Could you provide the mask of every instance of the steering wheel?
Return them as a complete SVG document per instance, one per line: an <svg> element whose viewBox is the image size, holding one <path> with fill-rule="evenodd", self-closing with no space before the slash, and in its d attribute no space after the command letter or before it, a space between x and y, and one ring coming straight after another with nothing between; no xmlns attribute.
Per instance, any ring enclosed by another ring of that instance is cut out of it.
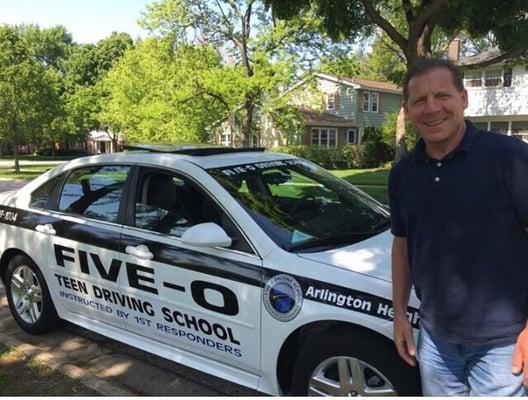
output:
<svg viewBox="0 0 528 400"><path fill-rule="evenodd" d="M317 202L317 200L315 196L311 195L303 195L297 200L293 206L290 211L290 214L295 214L299 212L305 212L310 211L316 206ZM310 207L307 209L301 209L301 206L305 204L305 203L309 203Z"/></svg>

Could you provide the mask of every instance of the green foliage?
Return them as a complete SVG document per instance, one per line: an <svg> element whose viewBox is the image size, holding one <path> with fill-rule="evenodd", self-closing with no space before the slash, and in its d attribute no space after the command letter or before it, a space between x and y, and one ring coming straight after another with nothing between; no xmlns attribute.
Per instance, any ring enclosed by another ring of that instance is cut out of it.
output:
<svg viewBox="0 0 528 400"><path fill-rule="evenodd" d="M59 107L59 98L54 86L53 75L48 73L44 67L32 57L31 51L16 29L3 25L0 29L0 140L12 146L15 153L15 167L18 171L18 146L23 144L31 138L34 141L43 136L44 132L50 128Z"/></svg>
<svg viewBox="0 0 528 400"><path fill-rule="evenodd" d="M383 123L381 129L381 140L383 144L391 148L391 152L395 152L396 134L396 126L398 115L398 111L385 115ZM406 121L405 129L408 134L406 136L406 142L407 150L410 151L414 148L418 137L416 133L409 122Z"/></svg>
<svg viewBox="0 0 528 400"><path fill-rule="evenodd" d="M136 47L128 50L103 81L103 85L110 95L101 112L102 121L116 131L126 132L128 142L203 142L208 140L209 136L206 128L222 117L238 98L234 95L231 104L224 101L223 94L229 92L238 81L236 70L223 68L216 52L210 47L181 46L174 50L170 41L151 38L138 43Z"/></svg>
<svg viewBox="0 0 528 400"><path fill-rule="evenodd" d="M394 139L383 134L383 130L372 127L366 127L363 132L362 139L363 154L362 155L362 168L372 168L381 166L386 162L394 158Z"/></svg>
<svg viewBox="0 0 528 400"><path fill-rule="evenodd" d="M294 146L286 146L273 148L274 151L290 154L309 160L327 169L333 169L356 168L362 167L362 150L361 146L355 145L348 145L342 148L329 148L312 145L296 145Z"/></svg>

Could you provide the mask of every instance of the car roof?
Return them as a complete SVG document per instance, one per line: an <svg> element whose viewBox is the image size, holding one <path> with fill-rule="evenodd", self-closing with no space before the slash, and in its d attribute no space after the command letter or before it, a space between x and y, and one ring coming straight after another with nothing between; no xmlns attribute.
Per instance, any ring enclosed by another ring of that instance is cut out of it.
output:
<svg viewBox="0 0 528 400"><path fill-rule="evenodd" d="M261 148L252 149L252 148L237 149L231 148L209 148L203 147L198 151L181 151L183 152L169 150L165 151L149 150L129 151L84 157L79 159L73 160L66 164L85 164L111 162L122 162L133 163L156 164L168 166L173 162L179 160L190 162L204 169L219 168L238 165L296 158L295 156L283 153L268 152Z"/></svg>

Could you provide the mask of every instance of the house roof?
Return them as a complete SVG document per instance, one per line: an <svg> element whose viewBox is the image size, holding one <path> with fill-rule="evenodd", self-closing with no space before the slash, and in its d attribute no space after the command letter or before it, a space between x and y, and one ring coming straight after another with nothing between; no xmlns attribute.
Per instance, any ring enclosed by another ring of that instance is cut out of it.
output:
<svg viewBox="0 0 528 400"><path fill-rule="evenodd" d="M387 92L401 94L401 89L396 85L392 83L388 82L377 81L358 78L352 78L341 76L325 73L316 73L315 76L322 79L325 79L352 87L356 89L372 89Z"/></svg>
<svg viewBox="0 0 528 400"><path fill-rule="evenodd" d="M311 125L338 126L357 126L357 122L354 120L347 119L327 112L315 110L307 107L302 107L301 111L305 117L307 125Z"/></svg>
<svg viewBox="0 0 528 400"><path fill-rule="evenodd" d="M469 66L481 63L492 59L497 57L501 54L500 50L494 49L490 50L487 50L477 54L459 59L456 64L460 66Z"/></svg>

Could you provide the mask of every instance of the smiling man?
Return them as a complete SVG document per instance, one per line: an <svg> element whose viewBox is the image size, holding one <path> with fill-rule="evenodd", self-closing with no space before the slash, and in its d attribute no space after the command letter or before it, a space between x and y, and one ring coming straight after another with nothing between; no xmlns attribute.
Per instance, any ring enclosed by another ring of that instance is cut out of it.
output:
<svg viewBox="0 0 528 400"><path fill-rule="evenodd" d="M404 108L407 118L421 137L413 153L394 166L389 179L392 232L394 236L392 258L394 317L394 340L400 356L412 366L419 359L424 394L440 396L506 396L527 394L523 382L528 386L528 287L528 145L508 136L478 130L471 122L463 120L468 101L460 70L447 60L419 60L410 68L404 81ZM421 326L418 347L414 344L411 325L407 318L406 311L412 285L421 302L420 310Z"/></svg>

